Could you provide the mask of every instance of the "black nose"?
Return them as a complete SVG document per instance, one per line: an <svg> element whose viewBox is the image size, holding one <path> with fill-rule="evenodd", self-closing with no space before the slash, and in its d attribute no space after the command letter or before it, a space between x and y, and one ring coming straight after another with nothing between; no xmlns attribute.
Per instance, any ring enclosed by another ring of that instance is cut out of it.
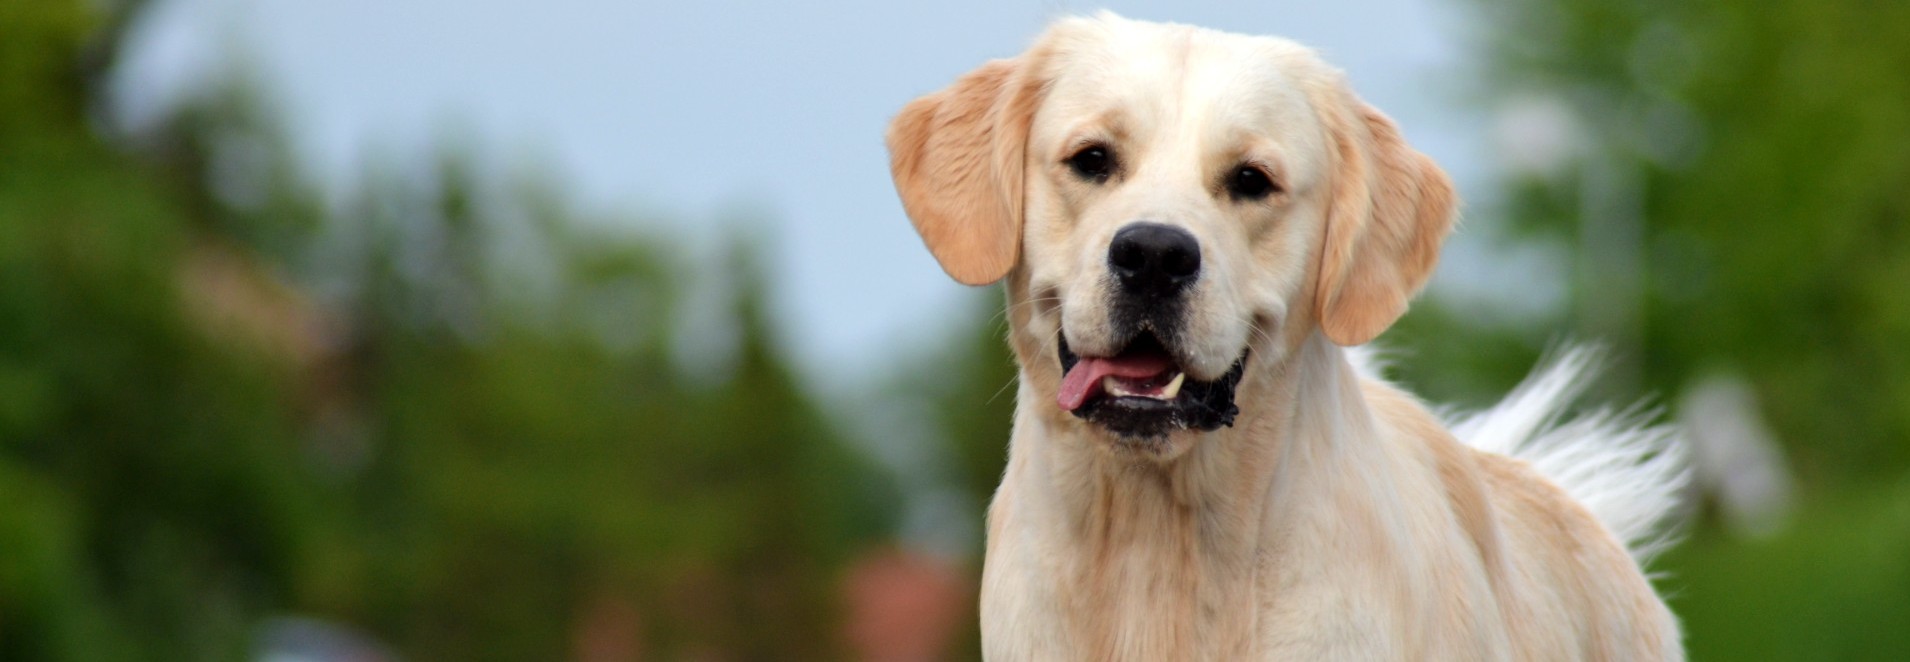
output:
<svg viewBox="0 0 1910 662"><path fill-rule="evenodd" d="M1197 279L1201 261L1200 250L1197 240L1187 231L1168 225L1150 222L1138 222L1127 225L1117 232L1109 246L1108 263L1125 291L1140 293L1173 294Z"/></svg>

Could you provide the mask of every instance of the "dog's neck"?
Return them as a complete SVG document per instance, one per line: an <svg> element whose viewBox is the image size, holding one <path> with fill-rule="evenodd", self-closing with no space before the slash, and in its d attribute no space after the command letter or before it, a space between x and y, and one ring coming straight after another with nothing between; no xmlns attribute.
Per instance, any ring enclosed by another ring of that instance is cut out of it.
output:
<svg viewBox="0 0 1910 662"><path fill-rule="evenodd" d="M1203 519L1201 538L1214 552L1231 546L1228 541L1250 534L1277 504L1276 495L1301 486L1290 482L1295 466L1322 460L1321 454L1336 452L1331 439L1368 436L1346 427L1373 425L1356 376L1342 349L1315 333L1277 364L1262 370L1241 387L1240 414L1234 426L1209 432L1178 457L1162 462L1137 455L1145 451L1113 449L1108 440L1079 421L1053 413L1052 399L1023 391L1018 426L1041 426L1040 434L1017 434L1011 452L1011 473L1019 469L1037 471L1043 488L1027 497L1046 499L1073 518L1068 527L1085 543L1117 543L1126 527L1144 535L1164 518ZM1300 407L1302 397L1315 406Z"/></svg>
<svg viewBox="0 0 1910 662"><path fill-rule="evenodd" d="M1069 613L1085 616L1076 628L1134 627L1174 632L1160 638L1164 643L1191 637L1242 641L1251 625L1256 564L1278 556L1296 532L1318 525L1305 511L1330 501L1328 492L1341 488L1324 477L1347 475L1338 469L1368 460L1374 449L1351 448L1334 440L1372 438L1373 419L1354 371L1339 347L1315 333L1281 360L1242 384L1236 426L1215 430L1170 462L1127 456L1077 421L1054 415L1052 401L1023 391L1007 475L990 517L994 527L1014 518L1016 531L1035 531L1055 589L1082 607ZM1160 615L1215 613L1225 616L1177 625L1161 622ZM1026 549L1009 549L1027 541L997 541L992 530L988 554L1025 554ZM1080 633L1087 642L1112 640L1089 631Z"/></svg>

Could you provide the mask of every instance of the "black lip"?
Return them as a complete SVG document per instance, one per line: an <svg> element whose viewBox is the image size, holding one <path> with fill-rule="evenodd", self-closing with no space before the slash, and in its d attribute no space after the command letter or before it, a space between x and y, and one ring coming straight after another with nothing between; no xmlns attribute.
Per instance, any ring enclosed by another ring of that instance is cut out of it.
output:
<svg viewBox="0 0 1910 662"><path fill-rule="evenodd" d="M1232 426L1239 411L1234 398L1236 389L1251 351L1245 349L1227 373L1212 381L1197 381L1190 378L1183 385L1179 396L1171 401L1132 396L1120 397L1100 393L1071 412L1077 417L1102 427L1124 438L1141 439L1157 439L1179 430L1209 431ZM1063 375L1079 361L1079 357L1071 351L1063 334L1058 334L1058 353Z"/></svg>

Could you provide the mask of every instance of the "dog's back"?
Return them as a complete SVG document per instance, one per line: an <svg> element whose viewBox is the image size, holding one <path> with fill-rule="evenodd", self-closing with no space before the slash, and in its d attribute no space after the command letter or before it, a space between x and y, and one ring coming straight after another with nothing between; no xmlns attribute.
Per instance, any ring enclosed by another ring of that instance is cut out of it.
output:
<svg viewBox="0 0 1910 662"><path fill-rule="evenodd" d="M1680 495L1689 479L1684 447L1672 427L1647 425L1647 412L1599 409L1565 421L1573 403L1595 376L1596 351L1576 347L1559 353L1493 408L1447 420L1451 431L1466 444L1484 451L1523 460L1589 510L1642 564L1672 541L1669 520L1676 514Z"/></svg>
<svg viewBox="0 0 1910 662"><path fill-rule="evenodd" d="M1468 510L1491 512L1492 522L1467 526L1483 556L1518 579L1497 584L1514 648L1530 659L1574 657L1609 660L1682 658L1678 625L1643 576L1630 570L1669 544L1679 494L1688 479L1683 446L1671 427L1649 425L1643 412L1598 409L1572 416L1572 405L1594 377L1597 352L1576 347L1559 353L1495 406L1479 412L1446 417L1452 435L1422 435L1432 445L1459 441L1469 448L1447 448L1446 453L1465 453L1465 458L1442 458L1441 475L1462 522ZM1368 396L1379 411L1393 410L1395 418L1425 415L1405 394L1386 383L1370 350L1362 348L1347 353L1368 382ZM1584 544L1599 539L1613 539L1623 546Z"/></svg>

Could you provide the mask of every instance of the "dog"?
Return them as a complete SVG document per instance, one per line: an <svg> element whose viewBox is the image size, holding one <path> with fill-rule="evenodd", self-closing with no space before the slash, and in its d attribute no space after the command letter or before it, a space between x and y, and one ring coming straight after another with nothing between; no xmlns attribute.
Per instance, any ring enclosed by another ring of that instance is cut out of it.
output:
<svg viewBox="0 0 1910 662"><path fill-rule="evenodd" d="M1490 411L1450 422L1379 377L1363 347L1396 321L1429 276L1457 212L1454 188L1437 164L1405 143L1393 121L1355 96L1340 72L1295 42L1100 15L1057 20L1020 56L989 62L903 107L886 132L894 183L907 215L942 269L961 284L1003 284L1019 383L1007 470L989 508L980 610L984 652L989 660L1675 660L1683 657L1679 625L1632 555L1648 552L1684 476L1672 434L1619 415L1559 420L1594 360L1571 351Z"/></svg>

